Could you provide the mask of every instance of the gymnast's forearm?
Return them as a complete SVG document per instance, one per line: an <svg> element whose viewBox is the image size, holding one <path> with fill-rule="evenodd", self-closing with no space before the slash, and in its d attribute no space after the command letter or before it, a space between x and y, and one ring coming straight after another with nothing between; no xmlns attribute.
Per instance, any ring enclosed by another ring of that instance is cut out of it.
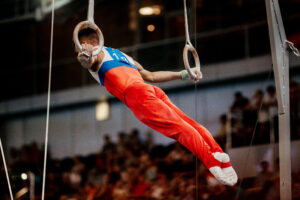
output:
<svg viewBox="0 0 300 200"><path fill-rule="evenodd" d="M152 83L159 82L163 82L175 80L183 78L182 77L181 72L165 71L158 71L154 72L149 72L151 73L146 80L150 82L154 82Z"/></svg>

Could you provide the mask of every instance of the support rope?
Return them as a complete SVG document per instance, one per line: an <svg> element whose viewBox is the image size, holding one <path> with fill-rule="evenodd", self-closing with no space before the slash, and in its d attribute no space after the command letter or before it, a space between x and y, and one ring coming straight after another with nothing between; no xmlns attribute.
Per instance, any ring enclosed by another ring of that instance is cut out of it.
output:
<svg viewBox="0 0 300 200"><path fill-rule="evenodd" d="M197 2L198 1L194 0L194 5L193 3L194 11L194 42L195 48L197 51L197 12L196 14L197 8ZM195 95L194 93L195 99L195 120L197 123L198 119L198 97L197 84L195 81ZM198 200L199 199L198 194L199 187L198 182L198 175L199 177L198 170L198 160L197 156L195 157L196 161L195 167L196 169L196 191L195 189L196 195L196 200Z"/></svg>
<svg viewBox="0 0 300 200"><path fill-rule="evenodd" d="M196 167L195 165L196 169L196 181L195 179L196 183L196 200L198 200L198 188L199 190L198 183L198 160L197 156L195 156L196 162ZM194 93L195 97L195 121L197 122L198 115L197 114L198 110L197 101L198 101L197 94L197 83L195 83L195 95Z"/></svg>
<svg viewBox="0 0 300 200"><path fill-rule="evenodd" d="M44 200L45 192L46 173L47 161L48 140L49 130L49 122L50 104L51 86L52 67L52 63L53 45L54 19L54 10L55 2L56 1L52 0L52 7L51 26L51 30L50 49L49 68L48 87L47 106L46 126L46 128L44 150L44 159L43 174L42 193L41 199Z"/></svg>
<svg viewBox="0 0 300 200"><path fill-rule="evenodd" d="M193 46L190 41L190 38L188 24L188 20L186 4L186 0L183 0L184 8L185 29L185 32L186 42L183 54L183 59L185 67L188 72L190 79L194 81L195 87L195 94L194 92L195 100L195 120L196 122L198 117L197 114L197 87L197 83L194 79L196 76L191 70L188 59L188 50L189 52L190 50L193 55L194 60L195 64L195 67L199 69L200 72L200 63L198 55L196 49L196 22L196 7L197 1L192 1L193 14L194 22L194 39L195 49ZM196 200L198 200L198 159L196 155L195 157L195 192ZM202 74L201 77L202 79Z"/></svg>
<svg viewBox="0 0 300 200"><path fill-rule="evenodd" d="M200 62L198 54L196 50L193 46L190 41L189 31L188 22L187 11L186 4L186 0L184 0L184 11L185 27L185 31L186 43L183 52L183 58L185 69L187 70L189 78L194 81L197 75L191 70L190 65L188 59L188 53L189 51L192 53L194 60L195 64L195 68L197 68L200 72L200 79L202 78Z"/></svg>
<svg viewBox="0 0 300 200"><path fill-rule="evenodd" d="M8 172L7 165L5 159L3 148L1 138L0 139L0 144L1 152L3 160L3 163L6 175L8 186L11 200L13 200L13 196L11 186L9 177Z"/></svg>

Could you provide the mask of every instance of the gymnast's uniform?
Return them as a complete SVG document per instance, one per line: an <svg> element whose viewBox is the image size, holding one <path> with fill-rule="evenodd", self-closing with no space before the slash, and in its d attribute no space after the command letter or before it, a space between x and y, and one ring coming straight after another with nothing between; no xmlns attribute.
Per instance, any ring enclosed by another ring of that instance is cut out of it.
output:
<svg viewBox="0 0 300 200"><path fill-rule="evenodd" d="M170 101L166 94L158 87L145 83L137 68L134 63L133 59L124 53L116 49L105 47L103 49L104 57L97 72L90 71L93 77L113 95L119 99L129 107L137 118L146 125L168 137L173 138L183 145L199 158L208 169L212 167L217 166L222 168L230 166L230 163L222 163L215 158L212 153L219 152L223 152L219 145L215 141L209 132L209 131L186 115Z"/></svg>

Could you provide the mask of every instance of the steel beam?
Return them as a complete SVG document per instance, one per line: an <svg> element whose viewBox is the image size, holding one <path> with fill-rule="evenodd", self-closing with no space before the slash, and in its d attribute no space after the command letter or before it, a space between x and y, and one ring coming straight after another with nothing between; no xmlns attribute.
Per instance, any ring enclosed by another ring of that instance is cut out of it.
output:
<svg viewBox="0 0 300 200"><path fill-rule="evenodd" d="M270 42L271 46L272 58L274 73L276 87L276 91L278 103L279 134L279 149L280 171L280 200L291 200L291 164L290 129L290 119L289 96L289 53L287 49L286 38L285 32L279 7L278 0L265 0L266 4L267 17L268 23Z"/></svg>

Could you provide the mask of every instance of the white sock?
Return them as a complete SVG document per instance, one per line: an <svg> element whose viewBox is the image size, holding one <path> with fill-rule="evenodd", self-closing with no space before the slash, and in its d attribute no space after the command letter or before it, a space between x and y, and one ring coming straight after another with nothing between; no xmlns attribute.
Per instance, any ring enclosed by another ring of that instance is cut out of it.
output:
<svg viewBox="0 0 300 200"><path fill-rule="evenodd" d="M225 168L221 169L220 167L216 166L214 167L209 168L209 171L214 175L216 179L222 183L222 184L232 186L237 183L238 177L235 171L232 167L232 166ZM223 163L229 162L230 160L229 155L225 153L215 152L217 153L213 153L214 157L219 161Z"/></svg>

